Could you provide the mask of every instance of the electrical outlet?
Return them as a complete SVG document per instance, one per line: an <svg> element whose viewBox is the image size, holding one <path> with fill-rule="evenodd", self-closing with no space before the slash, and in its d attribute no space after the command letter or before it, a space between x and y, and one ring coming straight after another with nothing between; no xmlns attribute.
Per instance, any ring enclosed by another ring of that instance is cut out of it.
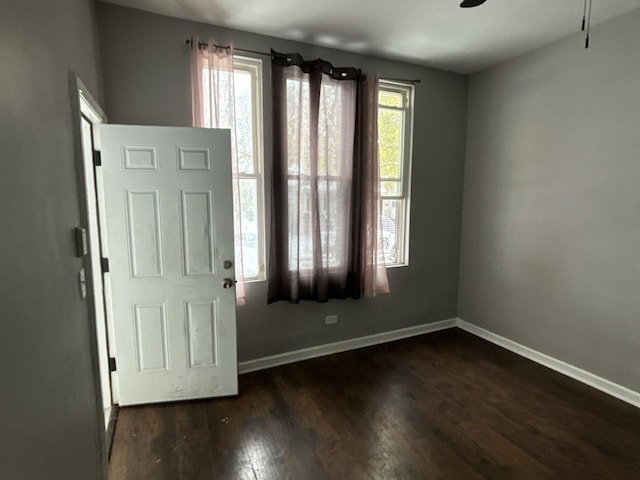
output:
<svg viewBox="0 0 640 480"><path fill-rule="evenodd" d="M327 315L329 316L325 316L325 325L337 324L338 320L338 315Z"/></svg>

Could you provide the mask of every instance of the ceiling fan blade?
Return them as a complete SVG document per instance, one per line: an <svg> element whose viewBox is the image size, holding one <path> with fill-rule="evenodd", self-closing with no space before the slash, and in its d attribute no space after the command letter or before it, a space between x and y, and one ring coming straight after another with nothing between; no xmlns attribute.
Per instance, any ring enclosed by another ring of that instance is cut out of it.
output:
<svg viewBox="0 0 640 480"><path fill-rule="evenodd" d="M476 7L483 4L487 0L463 0L461 4L460 5L461 8L469 8Z"/></svg>

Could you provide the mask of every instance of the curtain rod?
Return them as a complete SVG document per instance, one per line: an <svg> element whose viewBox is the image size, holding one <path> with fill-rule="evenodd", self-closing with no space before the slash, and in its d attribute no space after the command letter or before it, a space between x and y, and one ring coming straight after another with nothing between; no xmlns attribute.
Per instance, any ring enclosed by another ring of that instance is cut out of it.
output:
<svg viewBox="0 0 640 480"><path fill-rule="evenodd" d="M253 50L245 49L234 47L234 50L242 52L250 53L254 54L267 56L271 57L271 53L257 51ZM217 48L225 49L229 49L231 47L228 45L219 45L215 44L213 45ZM201 48L208 47L208 43L199 42L199 48ZM191 40L187 39L185 43L188 45L191 45Z"/></svg>
<svg viewBox="0 0 640 480"><path fill-rule="evenodd" d="M381 78L381 80L392 81L394 82L411 84L413 85L422 83L420 79L410 79L388 78ZM271 52L264 52L253 50L234 47L234 50L241 52L249 53L259 55L271 57ZM231 47L228 45L221 45L213 44L217 48L229 49ZM208 43L199 42L199 48L208 47ZM186 45L191 45L191 40L188 39L185 41Z"/></svg>

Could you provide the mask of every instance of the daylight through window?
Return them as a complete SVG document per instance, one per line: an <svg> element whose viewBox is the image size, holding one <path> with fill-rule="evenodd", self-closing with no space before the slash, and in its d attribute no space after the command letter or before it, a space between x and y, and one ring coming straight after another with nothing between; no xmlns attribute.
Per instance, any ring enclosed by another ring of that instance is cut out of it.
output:
<svg viewBox="0 0 640 480"><path fill-rule="evenodd" d="M239 166L242 242L243 275L245 281L265 280L265 250L264 203L262 121L262 61L251 58L234 56L234 97L237 153ZM205 110L205 118L209 118L209 105L208 96L205 92L204 106ZM203 71L204 82L209 72Z"/></svg>
<svg viewBox="0 0 640 480"><path fill-rule="evenodd" d="M382 238L386 264L390 266L404 265L408 264L408 243L409 209L413 108L413 87L389 82L380 81L379 86L378 119L380 176L382 204L381 220Z"/></svg>
<svg viewBox="0 0 640 480"><path fill-rule="evenodd" d="M236 129L238 153L240 168L240 193L241 201L243 261L245 281L265 279L264 197L263 190L262 129L261 60L234 57L235 83Z"/></svg>

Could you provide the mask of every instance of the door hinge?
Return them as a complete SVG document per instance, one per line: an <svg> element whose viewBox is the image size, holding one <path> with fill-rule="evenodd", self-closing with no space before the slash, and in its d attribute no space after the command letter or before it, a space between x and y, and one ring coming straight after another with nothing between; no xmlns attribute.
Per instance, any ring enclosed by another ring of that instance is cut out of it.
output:
<svg viewBox="0 0 640 480"><path fill-rule="evenodd" d="M101 260L101 268L103 273L106 273L110 271L109 263L109 259L107 258L102 257Z"/></svg>
<svg viewBox="0 0 640 480"><path fill-rule="evenodd" d="M88 252L88 246L87 231L85 228L77 227L74 230L75 234L76 248L76 256L79 258L86 256Z"/></svg>
<svg viewBox="0 0 640 480"><path fill-rule="evenodd" d="M114 357L109 357L109 370L110 372L114 372L117 370L116 363L116 358Z"/></svg>
<svg viewBox="0 0 640 480"><path fill-rule="evenodd" d="M101 152L97 150L94 150L93 153L93 162L94 166L100 166L102 165Z"/></svg>

